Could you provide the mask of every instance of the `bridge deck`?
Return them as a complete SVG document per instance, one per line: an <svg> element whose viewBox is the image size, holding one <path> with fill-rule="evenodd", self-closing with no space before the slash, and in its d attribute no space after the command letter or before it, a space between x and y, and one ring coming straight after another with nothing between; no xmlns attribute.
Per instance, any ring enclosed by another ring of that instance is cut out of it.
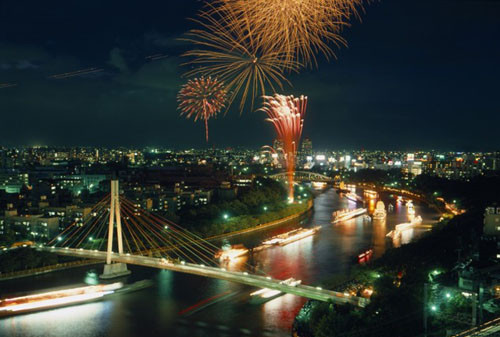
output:
<svg viewBox="0 0 500 337"><path fill-rule="evenodd" d="M327 301L332 300L334 303L343 304L349 303L360 307L364 307L368 304L369 300L359 297L351 296L347 294L305 285L300 285L294 286L283 284L281 280L273 279L269 277L253 275L246 272L230 271L224 269L189 263L176 263L164 262L161 258L124 254L112 253L112 261L118 262L155 268L164 269L213 278L239 283L262 288L266 288L280 291L320 301ZM80 249L62 248L53 248L47 247L36 249L52 252L57 254L85 258L106 260L106 251L93 251Z"/></svg>

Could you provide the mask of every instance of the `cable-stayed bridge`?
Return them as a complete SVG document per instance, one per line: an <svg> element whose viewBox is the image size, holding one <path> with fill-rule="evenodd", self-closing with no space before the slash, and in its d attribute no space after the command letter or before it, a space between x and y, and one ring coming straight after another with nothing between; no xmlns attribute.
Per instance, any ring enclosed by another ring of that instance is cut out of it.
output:
<svg viewBox="0 0 500 337"><path fill-rule="evenodd" d="M229 281L262 288L266 288L322 301L332 301L339 304L352 304L363 308L369 301L365 298L305 285L295 285L271 277L260 271L254 272L252 266L247 265L245 270L230 270L215 258L219 248L193 233L166 219L142 209L120 195L118 181L114 179L111 183L111 193L97 204L83 222L76 222L63 231L46 245L37 249L51 252L62 255L101 260L106 261L102 278L111 278L125 275L129 273L126 266L130 264L169 270Z"/></svg>

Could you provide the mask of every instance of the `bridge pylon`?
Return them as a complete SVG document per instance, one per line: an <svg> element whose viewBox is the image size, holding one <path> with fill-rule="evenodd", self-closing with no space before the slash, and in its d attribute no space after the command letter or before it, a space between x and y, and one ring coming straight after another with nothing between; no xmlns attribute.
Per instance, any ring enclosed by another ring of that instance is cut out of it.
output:
<svg viewBox="0 0 500 337"><path fill-rule="evenodd" d="M109 218L108 237L107 246L106 263L104 266L104 271L100 278L105 279L109 279L127 275L131 273L127 268L126 263L113 263L112 260L113 247L114 231L116 225L116 230L118 246L118 253L123 255L123 242L121 222L121 216L119 194L119 180L111 180L111 192Z"/></svg>

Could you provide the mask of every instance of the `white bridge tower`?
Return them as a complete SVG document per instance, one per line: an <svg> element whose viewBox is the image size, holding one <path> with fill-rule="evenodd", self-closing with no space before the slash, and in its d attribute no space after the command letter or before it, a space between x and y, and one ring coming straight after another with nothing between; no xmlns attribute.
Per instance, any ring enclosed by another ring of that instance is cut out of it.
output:
<svg viewBox="0 0 500 337"><path fill-rule="evenodd" d="M126 263L112 263L114 231L116 225L116 233L118 245L118 253L123 255L123 241L122 234L121 217L119 195L119 180L111 180L111 194L110 203L109 220L108 235L107 248L106 263L104 266L104 272L100 277L103 279L108 279L127 275L131 273L127 268Z"/></svg>

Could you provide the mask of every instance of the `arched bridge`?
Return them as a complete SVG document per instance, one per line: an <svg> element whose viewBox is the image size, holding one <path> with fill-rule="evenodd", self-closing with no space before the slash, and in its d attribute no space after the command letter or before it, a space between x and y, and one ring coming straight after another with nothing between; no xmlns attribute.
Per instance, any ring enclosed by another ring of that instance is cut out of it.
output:
<svg viewBox="0 0 500 337"><path fill-rule="evenodd" d="M333 182L334 179L325 175L319 173L307 171L297 171L295 172L294 173L294 181L299 182L307 181L324 182ZM268 176L270 178L280 180L286 180L288 176L286 172L283 172L279 173Z"/></svg>

